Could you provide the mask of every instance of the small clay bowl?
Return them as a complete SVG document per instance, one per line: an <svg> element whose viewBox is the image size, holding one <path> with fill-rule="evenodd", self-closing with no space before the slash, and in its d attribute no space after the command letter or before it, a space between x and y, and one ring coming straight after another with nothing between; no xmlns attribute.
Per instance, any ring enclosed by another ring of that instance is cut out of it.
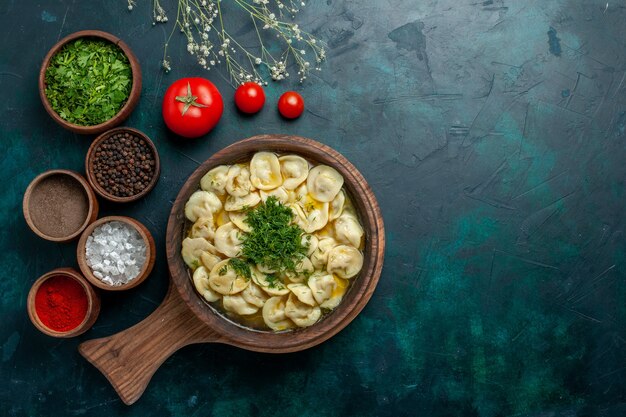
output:
<svg viewBox="0 0 626 417"><path fill-rule="evenodd" d="M96 287L106 290L113 291L121 291L133 288L139 285L148 277L154 266L156 256L156 252L154 240L150 232L143 224L136 220L129 217L121 216L110 216L99 219L87 227L81 236L77 246L77 260L81 271L87 280ZM93 232L96 227L112 221L118 221L126 224L136 229L145 242L146 248L146 260L138 276L127 283L117 286L110 285L102 281L95 276L87 263L86 256L86 247L87 239Z"/></svg>
<svg viewBox="0 0 626 417"><path fill-rule="evenodd" d="M39 89L40 97L44 107L50 116L61 126L73 132L80 134L98 134L110 129L120 124L127 119L139 101L142 84L142 78L140 66L136 57L128 45L114 35L106 32L95 30L84 30L69 35L57 42L49 51L45 57L42 64L39 75ZM64 45L79 38L98 38L106 40L118 46L128 58L131 67L132 75L132 87L127 101L117 114L110 119L100 124L88 126L84 126L71 123L60 117L58 113L54 110L49 102L45 93L46 86L45 79L45 74L52 58Z"/></svg>
<svg viewBox="0 0 626 417"><path fill-rule="evenodd" d="M135 201L143 197L151 191L157 183L160 173L160 159L155 145L146 134L136 129L128 127L119 127L108 131L97 137L92 143L86 155L85 162L85 169L87 174L87 178L96 193L101 197L112 202L119 203L125 203ZM153 176L148 185L140 192L131 196L125 197L119 197L110 193L101 186L96 179L96 174L94 171L94 164L96 147L111 136L119 133L128 133L139 137L145 141L153 153L155 163Z"/></svg>
<svg viewBox="0 0 626 417"><path fill-rule="evenodd" d="M71 268L57 268L43 275L33 284L28 295L27 304L27 308L30 319L36 328L46 335L59 338L69 338L82 334L91 328L95 322L100 312L100 298L93 288L79 272ZM88 302L86 315L81 323L73 329L65 331L57 331L46 326L40 319L36 311L36 295L41 285L49 279L60 276L72 278L81 285L85 292Z"/></svg>
<svg viewBox="0 0 626 417"><path fill-rule="evenodd" d="M44 172L35 178L26 189L23 199L23 213L26 221L31 230L44 239L56 242L66 242L76 239L85 228L97 218L99 209L98 201L94 192L85 178L74 171L57 169Z"/></svg>

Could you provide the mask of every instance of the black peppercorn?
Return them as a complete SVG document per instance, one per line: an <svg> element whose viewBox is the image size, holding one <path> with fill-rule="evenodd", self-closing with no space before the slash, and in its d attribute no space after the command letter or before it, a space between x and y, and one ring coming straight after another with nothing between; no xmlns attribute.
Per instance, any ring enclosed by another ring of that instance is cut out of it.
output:
<svg viewBox="0 0 626 417"><path fill-rule="evenodd" d="M131 133L111 135L96 147L94 154L93 168L96 180L101 187L111 194L118 197L129 197L142 192L153 179L155 162L155 157L151 149L144 140Z"/></svg>

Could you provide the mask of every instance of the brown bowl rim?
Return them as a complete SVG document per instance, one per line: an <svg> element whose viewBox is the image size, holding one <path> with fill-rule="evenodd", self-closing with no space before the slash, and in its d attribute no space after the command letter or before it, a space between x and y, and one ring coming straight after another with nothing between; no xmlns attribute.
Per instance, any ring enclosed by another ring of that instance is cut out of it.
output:
<svg viewBox="0 0 626 417"><path fill-rule="evenodd" d="M37 329L46 335L59 338L69 338L77 336L84 333L91 328L99 316L100 310L100 298L89 283L79 272L72 268L66 267L62 268L57 268L46 273L37 279L32 286L29 292L27 300L27 309L30 320ZM43 283L49 279L58 276L64 276L72 278L80 284L85 291L88 301L87 311L85 317L81 323L73 329L66 331L57 331L49 328L43 324L37 314L35 306L35 298L38 290Z"/></svg>
<svg viewBox="0 0 626 417"><path fill-rule="evenodd" d="M61 126L73 132L80 134L98 134L118 125L127 119L138 103L140 96L142 85L141 67L137 58L128 45L119 38L110 33L98 30L82 30L71 34L58 41L48 52L43 60L38 79L39 91L40 98L45 109L50 116ZM130 94L124 106L110 119L100 124L89 126L83 126L68 122L59 116L50 104L46 96L45 91L46 86L45 79L45 74L52 58L64 45L70 42L83 37L94 37L104 39L120 47L128 59L131 67L133 85L132 85Z"/></svg>
<svg viewBox="0 0 626 417"><path fill-rule="evenodd" d="M99 209L99 205L94 191L88 181L79 173L71 170L61 169L51 169L40 174L31 181L24 194L22 204L23 214L27 224L32 231L40 237L49 241L62 243L71 241L77 238L85 229L91 223L97 219ZM54 175L67 175L78 181L82 186L87 196L89 206L87 215L81 227L71 234L63 237L55 237L47 235L37 228L30 215L30 209L29 205L31 196L36 186L40 184L43 180Z"/></svg>
<svg viewBox="0 0 626 417"><path fill-rule="evenodd" d="M173 205L168 222L167 231L167 259L171 278L181 297L196 316L221 336L219 341L249 350L272 353L283 353L299 351L315 346L329 339L347 326L362 310L371 298L381 275L384 258L385 239L383 218L377 201L371 189L362 175L345 157L332 148L319 142L298 136L275 135L259 135L236 142L213 155L202 164L190 175L181 189ZM208 307L202 299L197 295L189 278L189 274L180 254L180 246L184 232L184 204L192 193L198 189L201 177L213 167L224 164L231 164L249 157L256 152L265 150L279 152L285 148L287 152L298 154L310 160L331 165L341 173L346 180L344 184L352 198L366 230L364 255L367 260L367 265L357 278L358 285L353 285L343 301L333 312L320 322L310 327L288 332L267 332L248 328L231 321ZM316 155L306 155L307 151L315 150ZM300 150L293 150L294 145Z"/></svg>
<svg viewBox="0 0 626 417"><path fill-rule="evenodd" d="M77 260L80 270L86 279L93 285L101 289L109 291L124 291L136 287L145 281L153 269L156 257L156 249L153 237L149 230L140 222L133 218L125 216L107 216L99 219L88 226L82 234L77 245ZM119 221L131 226L136 229L146 244L146 261L139 274L136 278L125 284L118 286L108 285L97 278L93 273L86 260L86 241L96 227L103 224L112 221Z"/></svg>
<svg viewBox="0 0 626 417"><path fill-rule="evenodd" d="M109 201L116 203L126 203L135 201L141 199L151 191L157 184L160 174L160 158L156 146L147 134L137 129L123 126L111 129L104 132L94 139L87 152L85 158L85 169L87 178L91 186L99 196ZM149 146L153 153L155 162L154 173L153 177L146 188L137 194L127 197L118 197L109 193L99 185L94 175L93 168L93 157L97 145L107 139L111 136L120 132L130 132L142 138Z"/></svg>

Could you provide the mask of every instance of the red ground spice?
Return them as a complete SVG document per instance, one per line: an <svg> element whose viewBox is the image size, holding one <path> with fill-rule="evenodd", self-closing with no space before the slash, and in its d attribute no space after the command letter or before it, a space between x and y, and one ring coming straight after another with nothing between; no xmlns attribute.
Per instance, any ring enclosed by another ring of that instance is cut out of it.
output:
<svg viewBox="0 0 626 417"><path fill-rule="evenodd" d="M62 332L72 330L82 323L87 313L88 303L87 295L84 288L73 278L66 276L54 276L43 283L38 289L35 298L35 308L37 315L42 323L47 327L53 330Z"/></svg>

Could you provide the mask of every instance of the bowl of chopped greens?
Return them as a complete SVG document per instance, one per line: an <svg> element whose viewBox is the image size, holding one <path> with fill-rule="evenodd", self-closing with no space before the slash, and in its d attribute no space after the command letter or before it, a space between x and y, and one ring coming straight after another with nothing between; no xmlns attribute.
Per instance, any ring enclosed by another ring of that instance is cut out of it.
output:
<svg viewBox="0 0 626 417"><path fill-rule="evenodd" d="M138 102L141 90L142 77L140 67L137 59L129 47L121 40L110 33L94 30L85 30L68 35L53 46L44 59L39 76L39 86L40 96L45 109L56 122L68 130L81 134L98 134L118 125L128 117Z"/></svg>

